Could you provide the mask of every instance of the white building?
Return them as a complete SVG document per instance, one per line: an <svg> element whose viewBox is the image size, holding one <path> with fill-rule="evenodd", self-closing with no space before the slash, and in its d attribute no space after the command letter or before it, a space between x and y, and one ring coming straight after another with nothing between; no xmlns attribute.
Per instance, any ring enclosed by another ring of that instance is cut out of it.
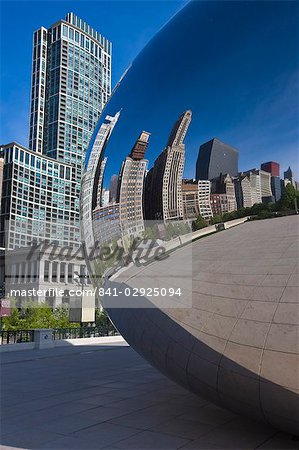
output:
<svg viewBox="0 0 299 450"><path fill-rule="evenodd" d="M211 182L208 180L199 180L198 183L198 196L199 210L199 214L206 220L210 220L213 216L210 200L211 194Z"/></svg>
<svg viewBox="0 0 299 450"><path fill-rule="evenodd" d="M123 236L137 236L144 231L143 197L144 180L148 162L144 157L148 144L150 133L143 131L134 145L130 154L125 160L122 165L119 180L119 210L120 224Z"/></svg>

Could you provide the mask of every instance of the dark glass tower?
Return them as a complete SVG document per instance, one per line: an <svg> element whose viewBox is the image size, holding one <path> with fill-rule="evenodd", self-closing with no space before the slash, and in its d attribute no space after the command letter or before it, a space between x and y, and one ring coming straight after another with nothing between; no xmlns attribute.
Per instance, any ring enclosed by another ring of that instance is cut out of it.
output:
<svg viewBox="0 0 299 450"><path fill-rule="evenodd" d="M215 138L201 145L199 151L196 167L196 180L210 180L218 177L222 174L228 174L232 176L237 176L238 172L238 160L239 154L238 150L223 142L216 138Z"/></svg>

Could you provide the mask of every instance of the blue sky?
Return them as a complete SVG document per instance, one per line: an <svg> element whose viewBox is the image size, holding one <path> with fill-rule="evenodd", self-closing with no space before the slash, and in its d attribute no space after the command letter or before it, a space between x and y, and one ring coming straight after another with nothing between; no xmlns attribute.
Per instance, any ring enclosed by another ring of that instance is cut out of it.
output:
<svg viewBox="0 0 299 450"><path fill-rule="evenodd" d="M196 66L202 80L186 80L198 93L198 109L195 113L189 135L186 141L187 147L186 176L192 176L199 145L215 136L240 149L240 170L248 169L270 159L279 161L283 172L289 164L298 175L299 110L298 21L299 4L295 2L269 2L254 2L251 19L244 25L239 25L237 16L231 27L214 27L213 21L203 21L200 25L210 37L190 61ZM170 18L188 2L184 1L77 1L69 2L37 1L1 2L1 52L2 56L1 95L1 144L14 140L25 146L28 142L28 129L32 36L33 31L42 25L47 27L71 11L77 14L113 42L113 85L143 47ZM231 69L231 64L240 60L240 76ZM238 14L252 2L232 2L241 8ZM162 150L162 139L155 147L153 155ZM175 115L168 119L169 125L176 119ZM181 59L174 56L174 65ZM219 2L219 9L223 6L226 2ZM190 39L186 32L186 46ZM155 144L154 132L150 140ZM167 76L163 84L167 87ZM203 11L209 9L203 5Z"/></svg>
<svg viewBox="0 0 299 450"><path fill-rule="evenodd" d="M87 1L10 1L0 1L1 15L1 101L0 105L1 121L1 144L10 142L14 140L26 146L28 145L28 130L32 39L33 32L41 26L48 27L71 11L78 15L111 41L113 45L113 87L124 71L144 46L152 37L186 2L185 0L175 1Z"/></svg>
<svg viewBox="0 0 299 450"><path fill-rule="evenodd" d="M281 163L281 176L289 164L298 176L299 119L298 10L299 4L294 2L248 1L212 2L192 2L159 33L137 58L120 87L107 106L107 113L114 114L121 109L121 116L105 151L109 162L106 167L106 180L113 173L118 173L121 162L128 154L139 133L143 130L151 132L150 142L146 155L150 167L165 145L173 124L184 110L191 109L194 115L186 139L185 177L194 177L199 145L215 137L239 149L239 170L247 170L259 166L263 162L273 160Z"/></svg>

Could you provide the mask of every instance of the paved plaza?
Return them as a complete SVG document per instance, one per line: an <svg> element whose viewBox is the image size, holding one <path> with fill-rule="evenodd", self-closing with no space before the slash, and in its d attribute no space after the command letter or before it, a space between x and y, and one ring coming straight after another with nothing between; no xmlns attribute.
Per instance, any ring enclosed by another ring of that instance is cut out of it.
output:
<svg viewBox="0 0 299 450"><path fill-rule="evenodd" d="M43 350L33 350L3 353L1 357L1 448L52 449L207 449L265 449L299 449L299 440L266 426L238 416L217 407L203 399L195 396L172 382L153 368L120 338L117 342L102 344L86 344Z"/></svg>

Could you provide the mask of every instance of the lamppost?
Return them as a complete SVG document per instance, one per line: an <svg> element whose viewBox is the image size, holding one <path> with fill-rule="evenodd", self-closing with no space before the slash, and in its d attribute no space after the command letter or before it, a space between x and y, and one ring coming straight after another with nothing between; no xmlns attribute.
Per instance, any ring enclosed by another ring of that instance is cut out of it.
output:
<svg viewBox="0 0 299 450"><path fill-rule="evenodd" d="M84 327L83 326L82 318L82 314L83 296L83 290L84 284L80 275L78 271L74 271L74 275L73 278L76 283L80 286L81 290L81 297L80 314L80 328Z"/></svg>

